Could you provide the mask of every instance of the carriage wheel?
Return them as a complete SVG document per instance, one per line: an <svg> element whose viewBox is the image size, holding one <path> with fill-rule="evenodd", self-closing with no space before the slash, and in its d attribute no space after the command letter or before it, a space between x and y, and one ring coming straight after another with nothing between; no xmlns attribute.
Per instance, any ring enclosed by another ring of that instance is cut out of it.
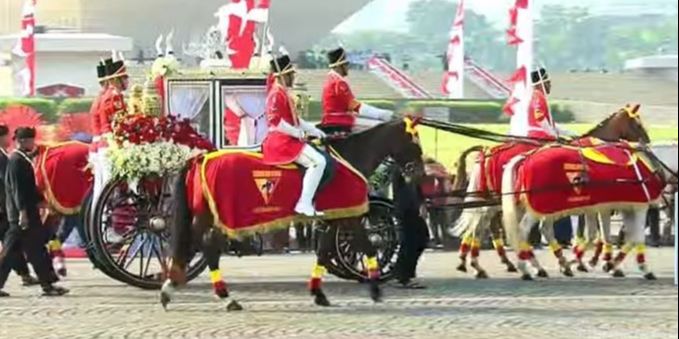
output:
<svg viewBox="0 0 679 339"><path fill-rule="evenodd" d="M328 250L332 252L328 255L328 262L324 263L328 273L329 273L339 278L347 280L355 280L351 272L347 271L340 261L334 246ZM314 222L313 229L313 245L315 249L315 253L320 257L319 248L321 239L330 232L334 232L334 228L327 223L321 220ZM333 238L334 242L334 234L330 234Z"/></svg>
<svg viewBox="0 0 679 339"><path fill-rule="evenodd" d="M106 275L116 280L120 280L121 279L104 260L100 259L102 255L97 251L93 241L91 229L92 219L92 191L90 190L83 202L80 216L83 227L84 235L85 239L82 239L86 247L85 249L89 260L93 264L94 268L99 270Z"/></svg>
<svg viewBox="0 0 679 339"><path fill-rule="evenodd" d="M144 189L144 185L140 185L139 192L135 193L122 181L112 181L105 186L92 216L89 230L97 258L104 266L103 272L112 278L136 287L147 289L160 289L169 267L169 245L170 233L169 223L171 222L172 210L171 196L167 194L154 194ZM201 254L196 254L187 267L187 280L193 280L205 270L207 263Z"/></svg>
<svg viewBox="0 0 679 339"><path fill-rule="evenodd" d="M370 211L363 219L363 223L368 234L369 239L378 252L378 262L380 266L380 277L382 281L387 281L391 279L393 275L393 270L395 266L399 247L398 230L396 221L393 212L393 206L391 202L383 200L370 200ZM365 263L366 255L355 248L353 231L340 228L336 228L335 233L335 246L337 253L337 258L342 265L345 271L349 273L349 279L354 279L360 281L366 281L368 278Z"/></svg>

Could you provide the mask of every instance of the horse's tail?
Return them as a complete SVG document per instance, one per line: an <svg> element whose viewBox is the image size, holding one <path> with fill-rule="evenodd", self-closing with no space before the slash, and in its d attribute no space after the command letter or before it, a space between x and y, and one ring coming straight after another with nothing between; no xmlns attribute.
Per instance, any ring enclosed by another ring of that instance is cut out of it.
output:
<svg viewBox="0 0 679 339"><path fill-rule="evenodd" d="M453 184L453 190L458 191L464 189L466 185L468 180L467 173L467 159L470 154L476 152L483 152L485 146L480 146L476 145L464 151L460 156L457 163L457 168L455 180Z"/></svg>
<svg viewBox="0 0 679 339"><path fill-rule="evenodd" d="M480 163L475 164L470 176L467 175L467 159L468 155L474 152L483 152L484 146L475 146L464 151L459 158L456 179L452 189L457 193L466 187L467 191L463 199L466 202L481 201L484 199L478 196L477 187L480 185L482 168ZM486 209L482 207L475 207L473 208L464 208L455 224L450 231L452 236L460 237L464 234L468 234L475 235L479 229L484 226Z"/></svg>
<svg viewBox="0 0 679 339"><path fill-rule="evenodd" d="M518 220L519 215L517 203L515 197L516 170L518 166L524 158L523 156L517 156L510 161L506 166L503 173L502 182L502 201L503 221L508 242L515 251L519 251L521 238L520 233L520 220Z"/></svg>
<svg viewBox="0 0 679 339"><path fill-rule="evenodd" d="M189 200L187 186L187 177L189 170L194 163L188 162L180 171L174 183L174 209L173 218L171 226L171 239L172 265L171 274L178 274L176 281L180 283L184 283L185 270L186 266L191 258L193 245L191 227L193 221L193 217L189 204Z"/></svg>

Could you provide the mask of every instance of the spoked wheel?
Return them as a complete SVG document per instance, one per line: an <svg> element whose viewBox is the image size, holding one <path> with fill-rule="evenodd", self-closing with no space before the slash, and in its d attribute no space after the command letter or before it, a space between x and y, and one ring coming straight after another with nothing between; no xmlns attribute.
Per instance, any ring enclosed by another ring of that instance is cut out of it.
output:
<svg viewBox="0 0 679 339"><path fill-rule="evenodd" d="M168 181L164 180L149 181L141 182L136 192L130 189L124 181L112 181L106 185L92 214L89 232L97 260L103 266L102 271L114 279L133 286L145 289L160 289L169 269L170 250L169 246L170 234L170 225L173 206ZM200 252L194 256L187 267L187 280L191 280L200 275L208 265Z"/></svg>
<svg viewBox="0 0 679 339"><path fill-rule="evenodd" d="M329 249L331 252L328 257L329 262L326 263L325 267L329 273L338 277L339 278L347 280L354 280L356 279L351 272L346 269L339 259L338 252L333 245L333 247ZM332 240L334 243L335 231L329 224L321 221L318 221L314 228L314 232L315 246L317 255L320 255L318 251L320 250L319 245L320 242L324 236L329 236L333 238Z"/></svg>
<svg viewBox="0 0 679 339"><path fill-rule="evenodd" d="M365 228L368 233L368 238L376 249L378 254L377 257L380 269L380 277L382 281L386 281L392 278L399 248L398 229L396 221L393 213L393 206L391 202L379 199L381 200L370 200L370 211L363 219L363 223ZM367 272L365 265L366 255L355 246L353 231L340 228L336 228L335 233L335 246L337 253L337 259L344 269L349 275L348 279L354 279L360 281L364 281L368 279Z"/></svg>

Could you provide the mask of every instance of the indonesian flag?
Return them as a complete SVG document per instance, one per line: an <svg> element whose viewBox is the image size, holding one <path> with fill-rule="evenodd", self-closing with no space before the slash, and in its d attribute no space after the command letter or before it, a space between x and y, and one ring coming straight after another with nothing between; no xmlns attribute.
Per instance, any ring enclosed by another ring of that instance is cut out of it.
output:
<svg viewBox="0 0 679 339"><path fill-rule="evenodd" d="M448 64L448 71L444 74L442 86L442 93L452 99L460 99L464 97L464 12L464 0L460 0L457 9L455 17L450 33L450 39L446 55Z"/></svg>
<svg viewBox="0 0 679 339"><path fill-rule="evenodd" d="M253 56L257 44L256 32L257 24L268 22L270 4L271 0L231 0L231 2L221 7L215 15L219 20L218 26L230 52L228 56L234 69L247 69Z"/></svg>
<svg viewBox="0 0 679 339"><path fill-rule="evenodd" d="M35 20L35 12L36 0L26 0L22 12L22 21L21 19L22 28L18 42L13 51L14 54L25 59L25 67L20 70L15 76L19 79L22 85L21 92L23 96L35 96L35 40L34 36Z"/></svg>
<svg viewBox="0 0 679 339"><path fill-rule="evenodd" d="M511 124L510 133L517 136L526 136L528 133L528 117L532 92L530 77L533 61L533 0L516 0L514 7L510 9L510 26L507 32L508 44L517 47L517 68L510 80L513 85L513 89L512 93L504 107L504 112L511 117L510 126Z"/></svg>

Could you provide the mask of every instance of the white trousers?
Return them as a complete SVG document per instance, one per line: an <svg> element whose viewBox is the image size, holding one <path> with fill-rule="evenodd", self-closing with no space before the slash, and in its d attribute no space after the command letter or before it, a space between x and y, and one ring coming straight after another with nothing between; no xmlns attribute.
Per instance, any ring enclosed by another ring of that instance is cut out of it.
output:
<svg viewBox="0 0 679 339"><path fill-rule="evenodd" d="M313 200L327 165L326 158L318 151L310 145L305 145L299 157L295 162L300 165L306 168L306 171L303 180L302 192L297 204L299 206L313 206Z"/></svg>
<svg viewBox="0 0 679 339"><path fill-rule="evenodd" d="M89 157L91 163L93 167L93 187L92 206L93 212L98 200L105 186L110 179L110 173L108 165L108 159L106 155L106 147L100 147L96 152L90 153Z"/></svg>

